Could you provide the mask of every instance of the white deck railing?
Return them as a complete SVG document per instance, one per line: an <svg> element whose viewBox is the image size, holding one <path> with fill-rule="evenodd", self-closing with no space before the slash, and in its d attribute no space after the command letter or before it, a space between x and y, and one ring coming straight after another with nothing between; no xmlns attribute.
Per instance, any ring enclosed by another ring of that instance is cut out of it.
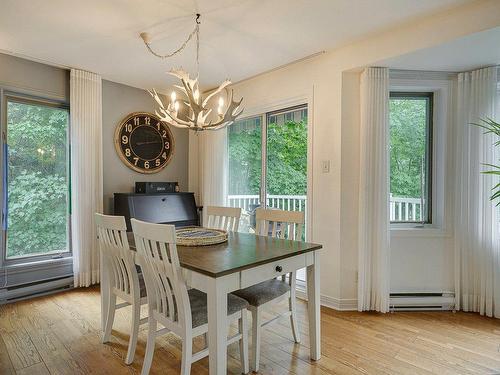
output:
<svg viewBox="0 0 500 375"><path fill-rule="evenodd" d="M420 222L422 219L422 202L420 198L393 197L391 195L390 200L390 221L397 222Z"/></svg>
<svg viewBox="0 0 500 375"><path fill-rule="evenodd" d="M414 221L416 222L421 221L421 207L422 201L418 198L408 198L394 197L390 196L390 221ZM305 211L307 198L305 195L267 195L267 206L269 207L292 211ZM260 205L260 199L259 195L228 195L229 205L232 207L239 207L247 211L251 210L251 205Z"/></svg>
<svg viewBox="0 0 500 375"><path fill-rule="evenodd" d="M290 211L305 211L306 207L306 195L267 195L267 206L270 207ZM228 199L230 207L239 207L247 211L251 210L251 205L260 205L260 197L257 195L229 195Z"/></svg>

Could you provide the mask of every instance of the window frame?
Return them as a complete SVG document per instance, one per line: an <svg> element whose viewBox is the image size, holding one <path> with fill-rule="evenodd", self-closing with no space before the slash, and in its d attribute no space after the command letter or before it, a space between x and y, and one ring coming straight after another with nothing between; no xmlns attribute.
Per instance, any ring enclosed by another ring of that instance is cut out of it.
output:
<svg viewBox="0 0 500 375"><path fill-rule="evenodd" d="M282 108L265 111L266 110L258 111L254 114L245 115L239 118L238 121L242 121L256 118L260 118L261 148L261 170L259 195L259 199L267 208L267 175L268 161L267 159L268 155L267 134L270 117L295 111L296 110L306 110L308 118L307 123L307 141L308 153L309 153L311 133L309 129L311 125L309 110L310 103L306 101L302 102ZM308 154L307 167L307 196L309 200L309 191L312 179L309 174L310 164L309 156ZM310 235L310 231L306 224L306 229L307 235ZM227 145L229 151L229 141ZM228 185L229 183L229 175L228 177Z"/></svg>
<svg viewBox="0 0 500 375"><path fill-rule="evenodd" d="M391 89L389 93L389 100L396 99L419 99L426 98L428 104L426 114L426 146L425 144L426 163L425 167L426 173L426 215L426 220L416 221L390 221L390 226L426 225L433 225L433 196L434 198L433 185L434 162L433 158L434 142L434 116L435 96L433 91L409 91L393 90ZM389 134L389 147L391 139ZM389 185L389 192L391 195L391 190Z"/></svg>
<svg viewBox="0 0 500 375"><path fill-rule="evenodd" d="M72 260L72 238L71 215L71 154L70 107L69 103L63 100L53 99L45 97L13 91L4 90L1 94L1 114L0 118L1 126L1 142L0 146L1 154L0 156L1 168L4 168L4 145L7 141L7 131L8 103L10 102L44 106L67 110L68 114L66 159L68 180L67 185L68 190L67 225L67 229L68 247L66 251L56 251L43 254L37 254L7 258L6 237L7 233L3 228L3 216L0 217L2 225L1 231L0 252L0 267L7 267L18 266L55 261L60 261L65 259ZM0 192L2 199L0 206L3 210L3 201L5 192L1 183L0 185Z"/></svg>

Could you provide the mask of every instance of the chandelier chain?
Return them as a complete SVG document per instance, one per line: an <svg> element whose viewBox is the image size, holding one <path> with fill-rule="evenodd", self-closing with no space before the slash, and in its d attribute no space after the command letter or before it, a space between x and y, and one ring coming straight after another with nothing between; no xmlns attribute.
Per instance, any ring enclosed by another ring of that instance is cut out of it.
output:
<svg viewBox="0 0 500 375"><path fill-rule="evenodd" d="M196 14L196 26L179 48L171 53L165 54L163 55L156 52L152 49L150 43L143 41L149 51L155 56L162 59L166 59L174 56L178 54L184 50L189 42L196 36L196 55L197 71L199 71L199 27L200 23L199 20L200 14Z"/></svg>
<svg viewBox="0 0 500 375"><path fill-rule="evenodd" d="M196 27L196 71L198 77L199 75L199 55L200 41L199 24L200 24L198 20L199 16L199 14L197 15L196 24L197 24Z"/></svg>

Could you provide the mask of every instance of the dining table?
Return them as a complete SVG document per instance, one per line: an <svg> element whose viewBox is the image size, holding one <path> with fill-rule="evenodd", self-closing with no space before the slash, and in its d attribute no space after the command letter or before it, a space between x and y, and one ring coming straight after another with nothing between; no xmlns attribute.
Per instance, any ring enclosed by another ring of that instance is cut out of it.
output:
<svg viewBox="0 0 500 375"><path fill-rule="evenodd" d="M207 293L208 327L209 375L222 375L227 373L227 318L227 294L236 290L244 288L305 268L307 272L306 282L309 322L310 356L311 360L319 360L321 356L320 335L320 278L319 255L322 245L311 243L257 235L249 233L229 232L226 242L214 245L198 246L177 246L178 257L187 285ZM128 232L130 248L134 250L135 246L133 234ZM108 283L106 275L102 275L102 283ZM105 310L105 300L101 305L102 314ZM139 255L137 263L141 264Z"/></svg>

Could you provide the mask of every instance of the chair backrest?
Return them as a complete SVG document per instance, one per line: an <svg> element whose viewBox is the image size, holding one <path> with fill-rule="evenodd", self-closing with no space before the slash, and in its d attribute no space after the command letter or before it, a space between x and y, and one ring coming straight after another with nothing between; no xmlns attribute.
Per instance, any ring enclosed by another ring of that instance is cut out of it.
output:
<svg viewBox="0 0 500 375"><path fill-rule="evenodd" d="M136 247L145 262L143 272L145 277L148 300L151 309L159 314L168 323L170 330L173 326L182 327L191 327L190 305L185 281L183 278L178 256L176 244L176 234L174 225L154 224L141 221L131 218L131 223L134 235Z"/></svg>
<svg viewBox="0 0 500 375"><path fill-rule="evenodd" d="M220 229L237 232L239 227L239 223L241 215L241 208L232 207L206 206L207 222L207 227L210 228Z"/></svg>
<svg viewBox="0 0 500 375"><path fill-rule="evenodd" d="M256 234L258 235L269 236L269 231L271 231L270 235L277 238L295 240L302 240L303 226L305 222L305 216L303 212L293 211L285 211L283 210L256 208Z"/></svg>
<svg viewBox="0 0 500 375"><path fill-rule="evenodd" d="M95 216L99 246L104 260L102 267L103 271L112 276L110 280L110 285L126 295L139 296L140 290L138 276L135 264L135 252L130 249L127 237L125 217L121 216L113 216L96 213Z"/></svg>

